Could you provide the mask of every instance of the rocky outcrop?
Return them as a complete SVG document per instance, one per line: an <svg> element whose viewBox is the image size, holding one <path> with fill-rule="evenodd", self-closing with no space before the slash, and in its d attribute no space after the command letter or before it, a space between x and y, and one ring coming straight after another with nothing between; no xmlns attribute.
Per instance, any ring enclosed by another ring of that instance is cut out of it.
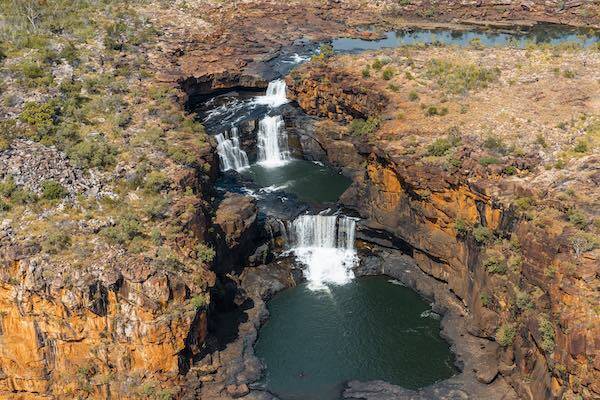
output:
<svg viewBox="0 0 600 400"><path fill-rule="evenodd" d="M257 218L258 210L256 206L256 201L252 197L239 195L228 193L217 209L214 221L217 232L219 247L218 246L214 266L214 271L218 273L228 272L234 269L240 271L246 265L248 257L251 253L259 244L255 242L258 231L258 223Z"/></svg>
<svg viewBox="0 0 600 400"><path fill-rule="evenodd" d="M307 114L322 117L341 122L348 122L356 118L366 119L370 116L377 115L383 110L387 102L386 96L353 79L351 75L336 70L329 63L322 63L321 65L317 64L316 67L304 72L302 76L296 71L286 78L289 89L288 96L291 100L295 100Z"/></svg>
<svg viewBox="0 0 600 400"><path fill-rule="evenodd" d="M17 139L12 141L11 146L5 150L0 150L0 181L13 176L15 184L23 186L38 195L42 194L42 186L45 181L52 180L61 184L68 192L72 196L78 193L83 193L90 196L101 196L101 180L98 171L91 170L87 173L72 165L66 155L58 150L54 146L48 147L30 140Z"/></svg>
<svg viewBox="0 0 600 400"><path fill-rule="evenodd" d="M345 129L328 122L304 133L319 145L306 147L320 149L316 156L322 157L325 152L328 161L352 175L355 181L340 201L363 218L360 237L388 247L408 249L423 272L441 282L465 307L465 318L468 334L490 343L495 340L501 344L495 357L495 364L475 373L480 382L494 382L497 374L510 383L520 398L528 399L558 399L564 396L594 398L600 395L596 383L599 379L597 338L599 326L595 317L584 309L588 301L597 301L595 290L600 255L596 249L580 257L572 246L570 226L563 224L543 226L523 217L509 199L533 195L531 190L465 167L452 171L422 160L383 141L358 139L345 135ZM347 396L361 398L419 398L428 393L397 392L382 385L352 384ZM298 104L307 106L310 113L314 92L290 89L299 95ZM331 90L327 82L316 91L323 100Z"/></svg>
<svg viewBox="0 0 600 400"><path fill-rule="evenodd" d="M40 247L16 245L2 247L0 254L2 262L0 273L0 398L47 399L91 396L103 398L117 392L121 398L133 398L143 390L142 380L158 393L167 380L176 381L189 353L197 352L206 334L206 311L200 304L190 302L190 293L201 291L185 273L170 272L147 263L142 258L134 259L105 254L106 259L92 270L62 271L36 254Z"/></svg>

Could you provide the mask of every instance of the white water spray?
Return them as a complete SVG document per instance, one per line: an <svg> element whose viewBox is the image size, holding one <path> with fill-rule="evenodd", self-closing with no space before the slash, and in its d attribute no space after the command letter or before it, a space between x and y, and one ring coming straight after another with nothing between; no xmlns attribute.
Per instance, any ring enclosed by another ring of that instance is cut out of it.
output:
<svg viewBox="0 0 600 400"><path fill-rule="evenodd" d="M219 134L215 136L218 143L217 150L221 163L221 171L227 171L232 169L239 171L249 166L248 158L246 152L240 148L240 146L237 128L233 127L228 133L223 134Z"/></svg>
<svg viewBox="0 0 600 400"><path fill-rule="evenodd" d="M335 284L339 285L347 283L354 277L352 270L357 261L356 252L354 248L355 230L355 219L342 216L303 215L294 220L291 227L290 238L293 252L298 260L306 266L305 275L308 281L308 287L313 290L325 289L325 284Z"/></svg>
<svg viewBox="0 0 600 400"><path fill-rule="evenodd" d="M286 96L286 84L284 80L280 79L269 82L265 96L259 96L255 98L255 103L260 104L267 105L272 107L276 107L280 106L289 102Z"/></svg>
<svg viewBox="0 0 600 400"><path fill-rule="evenodd" d="M258 162L265 167L275 167L283 165L291 157L288 148L288 137L284 127L284 122L281 116L276 116L267 116L259 121L258 142Z"/></svg>

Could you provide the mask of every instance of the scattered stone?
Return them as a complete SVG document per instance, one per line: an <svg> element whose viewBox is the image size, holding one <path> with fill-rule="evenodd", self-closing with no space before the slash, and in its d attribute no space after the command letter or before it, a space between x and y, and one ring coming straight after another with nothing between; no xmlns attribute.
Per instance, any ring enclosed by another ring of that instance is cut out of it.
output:
<svg viewBox="0 0 600 400"><path fill-rule="evenodd" d="M52 146L46 146L29 140L15 139L9 148L0 152L0 180L12 177L17 185L23 186L40 196L42 192L42 184L48 180L53 180L61 184L68 192L71 197L82 192L89 196L96 196L100 194L101 185L100 180L91 170L87 173L72 165L66 155Z"/></svg>

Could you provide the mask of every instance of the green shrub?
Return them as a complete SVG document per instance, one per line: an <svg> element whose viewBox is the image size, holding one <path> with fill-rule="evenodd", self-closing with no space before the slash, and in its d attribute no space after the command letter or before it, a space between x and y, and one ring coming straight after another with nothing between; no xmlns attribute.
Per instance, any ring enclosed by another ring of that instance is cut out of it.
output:
<svg viewBox="0 0 600 400"><path fill-rule="evenodd" d="M33 128L42 132L46 133L55 125L56 111L55 105L50 102L43 103L27 102L24 106L19 118L22 122L26 123Z"/></svg>
<svg viewBox="0 0 600 400"><path fill-rule="evenodd" d="M202 308L208 304L208 300L206 296L201 294L195 296L190 299L190 303L195 309L199 309Z"/></svg>
<svg viewBox="0 0 600 400"><path fill-rule="evenodd" d="M377 71L381 70L384 64L382 60L376 58L372 64L373 69L377 70Z"/></svg>
<svg viewBox="0 0 600 400"><path fill-rule="evenodd" d="M201 244L198 244L196 249L197 254L197 258L204 263L210 263L214 258L216 254L214 250L214 249L203 243L199 243Z"/></svg>
<svg viewBox="0 0 600 400"><path fill-rule="evenodd" d="M47 233L45 238L42 242L42 249L46 252L50 254L56 254L63 250L67 248L71 245L71 241L70 236L66 233L58 230L54 230L49 233Z"/></svg>
<svg viewBox="0 0 600 400"><path fill-rule="evenodd" d="M36 195L32 192L24 188L20 188L22 189L17 189L11 194L10 198L13 203L22 205L35 203L38 199Z"/></svg>
<svg viewBox="0 0 600 400"><path fill-rule="evenodd" d="M566 78L571 79L575 78L575 72L571 70L564 70L563 72L563 76Z"/></svg>
<svg viewBox="0 0 600 400"><path fill-rule="evenodd" d="M498 344L504 347L508 347L513 343L516 336L516 325L508 323L504 323L499 328L496 333L495 338Z"/></svg>
<svg viewBox="0 0 600 400"><path fill-rule="evenodd" d="M172 181L163 173L158 171L151 171L146 177L144 185L145 189L149 191L158 193L169 188Z"/></svg>
<svg viewBox="0 0 600 400"><path fill-rule="evenodd" d="M554 351L555 345L555 333L554 328L552 324L546 315L540 315L538 318L539 328L539 332L541 336L541 341L540 346L545 352L550 353Z"/></svg>
<svg viewBox="0 0 600 400"><path fill-rule="evenodd" d="M445 138L438 138L432 143L427 147L427 154L433 156L443 156L447 154L449 150L454 146L449 139Z"/></svg>
<svg viewBox="0 0 600 400"><path fill-rule="evenodd" d="M9 211L11 207L10 204L5 201L1 198L0 199L0 212L4 212Z"/></svg>
<svg viewBox="0 0 600 400"><path fill-rule="evenodd" d="M536 141L535 142L544 148L547 148L548 146L548 145L544 137L540 132L536 137Z"/></svg>
<svg viewBox="0 0 600 400"><path fill-rule="evenodd" d="M99 136L95 136L84 140L71 147L68 152L70 159L77 165L86 168L90 168L94 167L99 168L104 168L115 164L117 151L116 148L107 143L105 139Z"/></svg>
<svg viewBox="0 0 600 400"><path fill-rule="evenodd" d="M10 197L13 192L17 189L17 187L12 176L1 182L0 183L0 195L4 196L5 197Z"/></svg>
<svg viewBox="0 0 600 400"><path fill-rule="evenodd" d="M502 140L499 136L493 135L488 135L484 141L483 143L483 147L491 151L502 154L505 154L506 150L506 147Z"/></svg>
<svg viewBox="0 0 600 400"><path fill-rule="evenodd" d="M318 54L314 55L311 59L315 61L325 61L327 60L334 55L334 51L333 47L329 44L322 44L320 45Z"/></svg>
<svg viewBox="0 0 600 400"><path fill-rule="evenodd" d="M514 200L514 205L521 211L527 211L533 208L536 204L536 203L534 198L530 196L525 196L527 197L520 197Z"/></svg>
<svg viewBox="0 0 600 400"><path fill-rule="evenodd" d="M161 196L151 200L144 208L145 213L152 219L162 219L166 216L170 203L170 199Z"/></svg>
<svg viewBox="0 0 600 400"><path fill-rule="evenodd" d="M593 250L600 247L600 237L592 233L580 231L570 236L569 241L573 248L577 257L579 257L582 253Z"/></svg>
<svg viewBox="0 0 600 400"><path fill-rule="evenodd" d="M457 218L454 224L455 230L456 230L458 235L465 237L472 229L471 225L466 221L464 219L458 218Z"/></svg>
<svg viewBox="0 0 600 400"><path fill-rule="evenodd" d="M496 164L500 164L502 161L495 157L491 156L485 156L481 158L480 157L479 163L484 166L492 165Z"/></svg>
<svg viewBox="0 0 600 400"><path fill-rule="evenodd" d="M489 255L483 262L483 266L489 273L496 274L505 274L507 271L507 264L505 258L500 254Z"/></svg>
<svg viewBox="0 0 600 400"><path fill-rule="evenodd" d="M521 291L517 289L516 290L516 304L519 309L522 310L532 309L533 307L533 303L530 296L529 295L526 291Z"/></svg>
<svg viewBox="0 0 600 400"><path fill-rule="evenodd" d="M484 292L480 294L480 299L483 306L486 307L490 304L490 298L488 294Z"/></svg>
<svg viewBox="0 0 600 400"><path fill-rule="evenodd" d="M366 78L370 77L370 66L368 65L363 68L362 71L362 75L365 79Z"/></svg>
<svg viewBox="0 0 600 400"><path fill-rule="evenodd" d="M125 214L119 218L114 226L104 228L100 233L111 242L117 244L126 244L137 236L141 236L143 227L141 222L134 214Z"/></svg>
<svg viewBox="0 0 600 400"><path fill-rule="evenodd" d="M52 200L60 199L65 197L68 195L68 191L58 182L54 180L47 180L42 183L42 194L43 198L47 199Z"/></svg>
<svg viewBox="0 0 600 400"><path fill-rule="evenodd" d="M589 223L589 221L586 215L581 211L577 209L573 208L571 208L567 213L568 220L574 225L582 229L584 229Z"/></svg>
<svg viewBox="0 0 600 400"><path fill-rule="evenodd" d="M385 80L391 80L394 75L394 70L390 67L388 67L384 69L382 73L382 78Z"/></svg>
<svg viewBox="0 0 600 400"><path fill-rule="evenodd" d="M479 225L475 226L472 231L475 240L480 244L486 243L490 241L493 237L494 236L492 231L486 227Z"/></svg>
<svg viewBox="0 0 600 400"><path fill-rule="evenodd" d="M574 149L575 152L580 153L584 153L588 151L588 143L583 140L579 140L575 146Z"/></svg>
<svg viewBox="0 0 600 400"><path fill-rule="evenodd" d="M437 107L432 105L432 106L427 107L425 114L428 116L433 116L438 115L438 111Z"/></svg>
<svg viewBox="0 0 600 400"><path fill-rule="evenodd" d="M513 166L508 166L503 169L503 173L507 175L515 175L517 172L517 168Z"/></svg>
<svg viewBox="0 0 600 400"><path fill-rule="evenodd" d="M171 158L171 159L179 164L184 165L194 165L198 160L197 154L190 147L173 146L168 148L168 154Z"/></svg>
<svg viewBox="0 0 600 400"><path fill-rule="evenodd" d="M514 271L518 271L522 266L523 262L523 257L520 255L511 255L508 260L508 264L509 268Z"/></svg>
<svg viewBox="0 0 600 400"><path fill-rule="evenodd" d="M369 117L366 121L363 119L354 119L350 124L349 129L349 133L354 136L366 136L371 134L376 131L380 124L380 119L376 117Z"/></svg>
<svg viewBox="0 0 600 400"><path fill-rule="evenodd" d="M419 98L419 96L416 91L411 91L408 96L410 101L417 101Z"/></svg>

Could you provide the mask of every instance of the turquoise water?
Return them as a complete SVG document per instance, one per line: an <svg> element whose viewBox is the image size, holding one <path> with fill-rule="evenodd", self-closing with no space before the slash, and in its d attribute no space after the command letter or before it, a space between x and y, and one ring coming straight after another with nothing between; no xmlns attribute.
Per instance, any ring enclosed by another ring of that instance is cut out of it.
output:
<svg viewBox="0 0 600 400"><path fill-rule="evenodd" d="M339 399L344 383L350 379L369 380L382 379L406 388L418 388L451 377L456 371L448 344L439 335L439 321L428 314L429 306L418 294L388 278L379 276L359 278L346 285L330 287L330 291L312 291L303 285L278 293L268 304L271 316L261 331L254 351L267 367L264 382L268 390L285 400L330 400Z"/></svg>

